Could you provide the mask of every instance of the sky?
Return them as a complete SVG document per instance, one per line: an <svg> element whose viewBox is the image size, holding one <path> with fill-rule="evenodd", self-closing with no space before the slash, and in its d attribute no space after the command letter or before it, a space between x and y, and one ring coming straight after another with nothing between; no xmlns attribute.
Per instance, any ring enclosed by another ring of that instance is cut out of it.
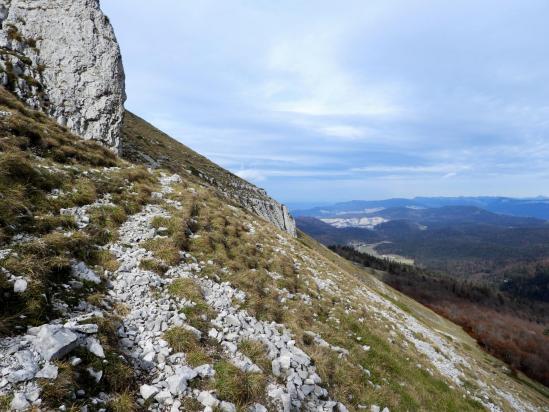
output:
<svg viewBox="0 0 549 412"><path fill-rule="evenodd" d="M549 6L548 0L337 0L155 0L101 0L101 6L113 24L123 55L128 99L125 107L225 168L267 190L276 199L290 204L421 196L498 195L520 197L549 195Z"/></svg>

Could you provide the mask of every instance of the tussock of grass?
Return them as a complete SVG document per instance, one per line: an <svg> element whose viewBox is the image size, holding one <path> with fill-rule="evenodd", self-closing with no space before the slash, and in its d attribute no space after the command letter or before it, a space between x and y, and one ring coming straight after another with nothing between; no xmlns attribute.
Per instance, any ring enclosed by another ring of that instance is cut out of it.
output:
<svg viewBox="0 0 549 412"><path fill-rule="evenodd" d="M0 396L0 410L4 411L8 411L10 409L10 405L12 400L12 396L10 395L4 395Z"/></svg>
<svg viewBox="0 0 549 412"><path fill-rule="evenodd" d="M212 357L207 354L202 348L196 348L185 353L185 357L188 364L192 367L197 367L201 365L208 364L212 362Z"/></svg>
<svg viewBox="0 0 549 412"><path fill-rule="evenodd" d="M137 406L134 399L132 394L129 392L124 392L114 396L114 397L109 403L109 409L113 412L133 412L137 410Z"/></svg>
<svg viewBox="0 0 549 412"><path fill-rule="evenodd" d="M247 339L239 342L238 346L238 350L242 353L249 358L257 365L262 368L263 371L268 372L271 370L271 363L270 359L266 356L266 349L264 345L260 342L255 340Z"/></svg>
<svg viewBox="0 0 549 412"><path fill-rule="evenodd" d="M129 306L123 303L116 303L114 306L114 313L118 316L124 317L128 315L130 312Z"/></svg>
<svg viewBox="0 0 549 412"><path fill-rule="evenodd" d="M175 352L181 352L185 353L185 358L190 366L195 367L212 362L212 357L207 352L207 345L199 340L193 333L181 327L174 327L167 330L163 337L168 342Z"/></svg>
<svg viewBox="0 0 549 412"><path fill-rule="evenodd" d="M186 299L192 302L199 303L204 302L203 294L199 286L190 278L178 278L171 283L168 287L168 292L173 296Z"/></svg>
<svg viewBox="0 0 549 412"><path fill-rule="evenodd" d="M219 398L233 403L239 407L243 408L256 402L262 402L265 396L266 380L265 374L257 373L247 373L242 371L227 361L221 360L214 365L216 373L215 378L215 388Z"/></svg>
<svg viewBox="0 0 549 412"><path fill-rule="evenodd" d="M186 306L180 311L185 314L187 318L187 322L192 326L205 333L207 333L210 326L210 320L215 316L215 312L208 304L203 301L199 302L192 306Z"/></svg>
<svg viewBox="0 0 549 412"><path fill-rule="evenodd" d="M151 271L159 274L163 274L170 268L165 263L157 259L143 259L140 263L139 267L144 270Z"/></svg>
<svg viewBox="0 0 549 412"><path fill-rule="evenodd" d="M77 381L77 376L72 366L67 362L57 362L58 370L58 377L53 381L44 379L39 381L42 390L41 397L45 405L50 405L56 407L63 403L65 401L70 400L70 396L72 392L77 386L76 379Z"/></svg>
<svg viewBox="0 0 549 412"><path fill-rule="evenodd" d="M204 408L204 406L197 400L193 398L187 397L185 398L184 398L181 405L181 409L182 411L191 412L202 412Z"/></svg>
<svg viewBox="0 0 549 412"><path fill-rule="evenodd" d="M198 338L191 332L181 327L173 327L164 333L164 338L174 350L176 352L185 352L195 350L198 348L200 343Z"/></svg>
<svg viewBox="0 0 549 412"><path fill-rule="evenodd" d="M179 250L173 243L170 238L154 238L146 241L141 244L142 247L152 252L156 258L162 260L166 265L173 266L178 264L181 258L180 255Z"/></svg>
<svg viewBox="0 0 549 412"><path fill-rule="evenodd" d="M105 249L99 249L94 251L90 260L96 265L107 271L113 272L119 268L119 263L115 257L111 253L111 252Z"/></svg>

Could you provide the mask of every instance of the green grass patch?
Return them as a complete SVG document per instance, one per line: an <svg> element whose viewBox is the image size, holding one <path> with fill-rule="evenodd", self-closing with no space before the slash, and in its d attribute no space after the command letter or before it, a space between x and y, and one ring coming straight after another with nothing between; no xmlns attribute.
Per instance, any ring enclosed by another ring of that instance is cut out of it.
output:
<svg viewBox="0 0 549 412"><path fill-rule="evenodd" d="M221 360L214 365L216 373L215 378L215 389L220 399L234 403L238 407L243 408L256 402L260 402L264 401L267 380L264 374L258 373L247 373L242 371L227 361Z"/></svg>
<svg viewBox="0 0 549 412"><path fill-rule="evenodd" d="M200 303L204 302L203 294L199 286L190 278L178 278L171 283L168 287L168 292L172 295L176 297L183 298L196 303Z"/></svg>
<svg viewBox="0 0 549 412"><path fill-rule="evenodd" d="M246 356L262 369L265 373L270 373L271 369L271 362L266 353L266 347L260 341L250 339L246 339L239 342L238 346L238 350Z"/></svg>
<svg viewBox="0 0 549 412"><path fill-rule="evenodd" d="M178 264L181 258L180 257L179 249L176 247L170 238L161 238L157 237L152 239L147 240L141 244L142 247L152 252L156 258L161 260L168 265L171 266Z"/></svg>

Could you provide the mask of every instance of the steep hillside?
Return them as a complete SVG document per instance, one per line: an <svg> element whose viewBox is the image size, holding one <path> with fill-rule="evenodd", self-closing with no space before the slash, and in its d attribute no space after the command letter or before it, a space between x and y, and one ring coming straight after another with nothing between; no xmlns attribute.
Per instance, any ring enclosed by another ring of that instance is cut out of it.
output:
<svg viewBox="0 0 549 412"><path fill-rule="evenodd" d="M27 109L5 90L0 90L0 285L2 297L0 311L0 409L84 410L223 410L338 411L353 410L504 410L531 411L548 409L548 399L521 375L511 375L502 363L484 353L461 329L376 280L369 271L357 268L304 235L295 238L233 202L204 174L191 172L207 167L195 161L164 134L162 143L173 148L163 160L144 142L140 154L166 163L153 170L121 159L94 143L81 140L40 113ZM169 164L186 158L185 167ZM168 167L182 171L175 175Z"/></svg>
<svg viewBox="0 0 549 412"><path fill-rule="evenodd" d="M150 167L163 167L180 174L190 173L203 179L227 196L258 215L271 222L281 229L295 236L296 232L295 222L286 207L268 196L266 192L222 168L189 148L173 139L132 113L126 112L123 123L121 147L123 157L131 161L145 164Z"/></svg>

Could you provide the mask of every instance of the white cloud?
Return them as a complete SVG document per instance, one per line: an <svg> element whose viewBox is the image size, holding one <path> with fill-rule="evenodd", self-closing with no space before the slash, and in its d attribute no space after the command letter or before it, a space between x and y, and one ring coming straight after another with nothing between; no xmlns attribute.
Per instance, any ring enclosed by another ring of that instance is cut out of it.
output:
<svg viewBox="0 0 549 412"><path fill-rule="evenodd" d="M452 175L456 175L458 171L472 170L471 166L467 165L437 164L433 165L413 166L380 165L376 165L360 167L356 167L351 169L353 172L368 173L397 173L420 174L444 174L445 176Z"/></svg>
<svg viewBox="0 0 549 412"><path fill-rule="evenodd" d="M319 132L328 136L333 137L353 140L360 139L372 136L373 132L371 129L368 129L351 126L341 125L335 125L333 126L329 126L323 127L318 129Z"/></svg>
<svg viewBox="0 0 549 412"><path fill-rule="evenodd" d="M545 190L549 160L549 56L545 39L549 37L546 0L508 0L502 8L499 0L449 2L373 0L251 2L246 0L185 2L178 0L159 0L152 9L146 0L104 0L101 5L112 21L122 49L127 77L128 108L206 156L252 181L265 183L265 188L286 199L307 200L312 197L369 198L407 194L461 194L515 191L524 195ZM343 176L339 187L333 176ZM152 50L155 58L142 58Z"/></svg>

